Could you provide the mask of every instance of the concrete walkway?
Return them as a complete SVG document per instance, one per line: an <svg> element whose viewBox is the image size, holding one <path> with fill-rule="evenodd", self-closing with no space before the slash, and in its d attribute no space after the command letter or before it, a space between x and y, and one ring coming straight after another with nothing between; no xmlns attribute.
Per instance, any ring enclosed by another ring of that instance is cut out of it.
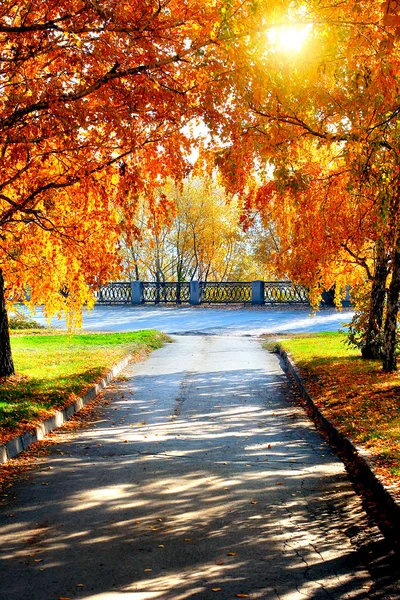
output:
<svg viewBox="0 0 400 600"><path fill-rule="evenodd" d="M108 390L97 420L91 427L76 434L60 433L49 457L42 459L42 466L8 491L7 504L2 509L0 525L1 568L0 600L54 600L62 598L82 598L86 600L136 600L233 599L237 597L278 600L367 598L372 581L349 537L367 525L359 500L354 494L343 467L292 400L277 357L263 350L259 341L247 337L183 336L155 353L144 363L133 365Z"/></svg>

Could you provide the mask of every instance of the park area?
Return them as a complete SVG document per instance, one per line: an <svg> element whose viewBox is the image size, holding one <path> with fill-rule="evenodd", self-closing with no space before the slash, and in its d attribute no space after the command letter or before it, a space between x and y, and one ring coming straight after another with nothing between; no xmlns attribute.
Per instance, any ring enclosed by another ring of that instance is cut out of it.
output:
<svg viewBox="0 0 400 600"><path fill-rule="evenodd" d="M15 0L0 4L0 600L234 600L400 600L400 128L400 0L306 0Z"/></svg>
<svg viewBox="0 0 400 600"><path fill-rule="evenodd" d="M172 334L235 335L265 336L274 340L266 343L266 348L274 352L277 344L292 355L311 394L324 413L347 437L369 449L375 467L389 485L394 484L393 491L400 500L400 386L398 374L382 373L378 360L362 360L358 351L349 346L344 328L352 313L325 309L321 314L312 316L308 309L273 308L253 311L241 307L199 309L145 308L99 307L97 311L85 315L83 325L97 332L70 335L61 329L45 327L44 319L39 317L39 322L22 317L19 323L16 319L12 337L12 344L18 375L6 382L2 388L0 399L0 439L2 443L40 421L56 410L69 404L105 375L110 368L127 355L132 355L138 360L145 358L149 352L172 340L168 335L151 329L128 332L124 330L152 326ZM108 329L114 329L114 333L100 333ZM341 332L335 331L341 323L343 328ZM65 325L62 321L53 325Z"/></svg>
<svg viewBox="0 0 400 600"><path fill-rule="evenodd" d="M354 482L369 508L367 515L352 488L342 464L312 425L304 406L274 353L278 345L292 356L304 382L320 410L339 431L368 453L371 468L395 499L400 497L399 414L398 375L382 372L379 360L364 361L346 342L346 333L337 331L338 319L351 318L351 311L323 310L318 319L305 308L129 308L104 306L85 316L82 325L103 329L112 321L114 332L82 332L71 335L63 329L49 328L20 314L10 337L18 375L8 379L1 391L0 431L3 443L38 424L82 395L128 353L131 363L98 396L60 428L2 467L2 534L5 598L22 600L27 586L41 580L51 598L161 597L178 598L271 598L275 590L290 597L330 595L337 599L353 594L361 598L397 598L399 587L394 523L384 504L371 497L356 475ZM181 314L180 329L168 335L152 329L125 332L128 317L133 330L146 319L152 324L169 323L169 329L177 329L176 313ZM45 598L40 588L30 596L35 600ZM80 561L71 563L70 553L80 553ZM52 564L69 565L74 569L55 568Z"/></svg>

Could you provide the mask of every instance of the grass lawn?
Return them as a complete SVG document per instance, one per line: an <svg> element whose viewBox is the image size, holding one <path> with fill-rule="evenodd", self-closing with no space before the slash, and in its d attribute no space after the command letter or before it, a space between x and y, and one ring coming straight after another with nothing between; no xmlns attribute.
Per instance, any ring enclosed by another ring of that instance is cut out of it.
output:
<svg viewBox="0 0 400 600"><path fill-rule="evenodd" d="M40 330L12 332L11 342L16 375L2 382L0 388L0 443L27 429L36 422L42 420L58 409L68 405L77 396L81 395L94 383L103 377L112 366L129 353L134 354L138 359L144 357L148 352L162 346L169 338L160 332L151 330L128 333L84 334L69 335L65 333L49 332L45 330Z"/></svg>
<svg viewBox="0 0 400 600"><path fill-rule="evenodd" d="M280 341L280 345L290 354L295 361L313 399L323 412L342 432L356 443L368 448L377 470L390 483L398 483L400 492L400 373L390 374L381 372L381 361L361 359L360 352L345 345L346 337L343 333L322 333L294 336Z"/></svg>

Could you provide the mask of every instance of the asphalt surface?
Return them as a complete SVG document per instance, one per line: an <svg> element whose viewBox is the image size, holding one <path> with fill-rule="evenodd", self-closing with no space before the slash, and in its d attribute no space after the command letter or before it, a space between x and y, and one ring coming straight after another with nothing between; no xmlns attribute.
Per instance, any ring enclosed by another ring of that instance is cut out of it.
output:
<svg viewBox="0 0 400 600"><path fill-rule="evenodd" d="M40 467L7 491L0 519L0 600L54 600L62 598L82 598L86 600L194 600L246 598L276 600L371 598L374 584L355 539L370 528L359 501L341 464L294 401L277 356L266 353L258 339L232 336L178 336L173 343L153 353L147 361L131 366L107 390L96 420L87 428L74 433L60 431L49 456L41 459Z"/></svg>
<svg viewBox="0 0 400 600"><path fill-rule="evenodd" d="M270 307L230 306L207 307L203 305L198 307L184 306L134 306L130 305L114 306L106 306L96 305L92 311L83 313L83 329L94 331L133 331L141 329L156 329L173 334L191 334L196 333L234 335L240 334L257 335L264 333L287 333L321 331L336 331L351 320L353 313L348 308L338 312L335 308L323 308L313 316L310 307L301 305L295 306L286 305ZM65 327L65 321L53 319L50 324L55 327ZM46 321L39 309L35 317L41 323L45 325Z"/></svg>

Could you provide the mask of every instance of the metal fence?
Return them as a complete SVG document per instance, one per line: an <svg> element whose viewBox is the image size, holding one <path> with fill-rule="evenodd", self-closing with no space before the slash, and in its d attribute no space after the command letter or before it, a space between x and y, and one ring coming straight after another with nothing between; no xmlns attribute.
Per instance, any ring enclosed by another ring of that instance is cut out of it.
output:
<svg viewBox="0 0 400 600"><path fill-rule="evenodd" d="M152 281L140 282L117 281L101 287L96 292L96 303L101 304L252 304L308 304L309 300L307 289L299 285L292 285L290 281L261 281L253 282L249 281L241 282L232 281L182 282L171 281L157 283Z"/></svg>
<svg viewBox="0 0 400 600"><path fill-rule="evenodd" d="M201 284L201 302L210 304L215 303L251 303L252 299L252 282L206 282Z"/></svg>
<svg viewBox="0 0 400 600"><path fill-rule="evenodd" d="M142 301L145 303L173 303L175 304L190 303L190 283L186 282L143 282Z"/></svg>
<svg viewBox="0 0 400 600"><path fill-rule="evenodd" d="M101 304L130 304L132 299L131 292L131 282L114 282L104 286L100 287L95 293L96 303Z"/></svg>
<svg viewBox="0 0 400 600"><path fill-rule="evenodd" d="M309 302L308 292L303 286L295 285L285 281L275 282L141 282L114 282L100 288L95 293L97 304L198 304L202 303L215 304L233 304L237 303L248 304L305 304Z"/></svg>
<svg viewBox="0 0 400 600"><path fill-rule="evenodd" d="M302 303L304 304L309 303L309 298L307 290L304 286L297 285L290 282L264 282L264 304L289 303Z"/></svg>

